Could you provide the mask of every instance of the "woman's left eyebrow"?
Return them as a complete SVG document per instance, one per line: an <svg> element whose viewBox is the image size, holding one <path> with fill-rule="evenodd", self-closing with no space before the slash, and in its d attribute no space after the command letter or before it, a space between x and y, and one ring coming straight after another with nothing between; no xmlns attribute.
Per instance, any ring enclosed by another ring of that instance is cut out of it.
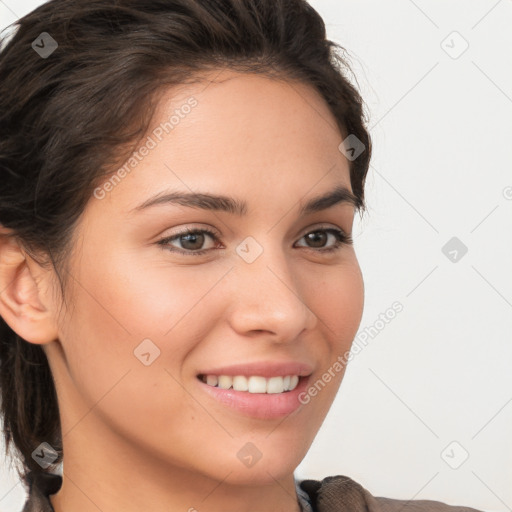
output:
<svg viewBox="0 0 512 512"><path fill-rule="evenodd" d="M131 210L130 213L161 205L175 204L187 207L207 210L222 211L240 216L246 215L247 211L247 202L227 196L196 192L172 191L167 191L153 196ZM347 188L343 185L338 185L332 190L322 195L311 198L305 203L299 202L300 206L299 215L306 215L327 209L340 203L346 203L351 204L358 210L361 206L361 201Z"/></svg>

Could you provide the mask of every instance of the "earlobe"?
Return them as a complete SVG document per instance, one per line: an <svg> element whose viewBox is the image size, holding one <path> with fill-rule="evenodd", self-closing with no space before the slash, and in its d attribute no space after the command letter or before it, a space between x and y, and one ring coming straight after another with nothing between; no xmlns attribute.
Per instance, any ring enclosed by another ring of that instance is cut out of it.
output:
<svg viewBox="0 0 512 512"><path fill-rule="evenodd" d="M43 344L55 340L58 335L53 314L48 287L43 289L43 277L47 272L34 262L34 265L29 265L28 256L14 237L1 236L6 233L5 228L0 226L0 315L11 328L20 336L27 341L38 344ZM38 275L33 271L41 269Z"/></svg>

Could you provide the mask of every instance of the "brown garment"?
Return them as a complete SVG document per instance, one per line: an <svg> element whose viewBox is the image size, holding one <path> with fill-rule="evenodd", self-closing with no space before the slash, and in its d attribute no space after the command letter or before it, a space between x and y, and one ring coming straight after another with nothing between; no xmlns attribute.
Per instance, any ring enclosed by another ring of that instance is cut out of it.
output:
<svg viewBox="0 0 512 512"><path fill-rule="evenodd" d="M425 500L400 500L373 496L359 484L345 476L338 475L327 477L320 481L316 480L303 480L299 482L301 489L306 492L314 512L483 512L472 508L459 506L451 506L437 501ZM22 512L55 512L49 499L49 495L57 493L62 484L62 477L56 474L44 473L32 473L31 476L29 493Z"/></svg>
<svg viewBox="0 0 512 512"><path fill-rule="evenodd" d="M438 501L426 500L405 500L377 497L372 495L358 483L346 476L339 475L325 478L321 481L313 480L301 480L300 486L310 497L314 512L483 512L473 508L461 506L451 506Z"/></svg>

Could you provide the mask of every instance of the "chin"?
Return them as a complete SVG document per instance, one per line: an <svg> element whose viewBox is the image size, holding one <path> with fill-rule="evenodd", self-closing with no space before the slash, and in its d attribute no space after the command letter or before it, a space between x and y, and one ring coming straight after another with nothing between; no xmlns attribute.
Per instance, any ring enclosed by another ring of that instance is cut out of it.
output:
<svg viewBox="0 0 512 512"><path fill-rule="evenodd" d="M222 456L220 453L214 464L208 464L208 474L215 479L225 479L225 483L233 485L275 485L277 480L282 480L291 476L300 462L296 449L292 446L280 447L273 450L271 446L259 449L250 442L244 442L232 452L227 446Z"/></svg>

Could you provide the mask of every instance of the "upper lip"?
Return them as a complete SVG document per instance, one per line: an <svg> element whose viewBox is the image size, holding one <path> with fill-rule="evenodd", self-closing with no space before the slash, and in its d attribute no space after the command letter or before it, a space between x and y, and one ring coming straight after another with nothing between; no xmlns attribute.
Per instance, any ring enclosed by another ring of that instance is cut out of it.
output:
<svg viewBox="0 0 512 512"><path fill-rule="evenodd" d="M261 361L252 363L238 364L230 366L212 368L199 372L199 375L214 375L218 376L222 375L235 376L241 375L248 376L261 376L267 378L279 376L286 376L290 375L307 376L311 374L313 370L311 364L293 361L278 362L274 361Z"/></svg>

